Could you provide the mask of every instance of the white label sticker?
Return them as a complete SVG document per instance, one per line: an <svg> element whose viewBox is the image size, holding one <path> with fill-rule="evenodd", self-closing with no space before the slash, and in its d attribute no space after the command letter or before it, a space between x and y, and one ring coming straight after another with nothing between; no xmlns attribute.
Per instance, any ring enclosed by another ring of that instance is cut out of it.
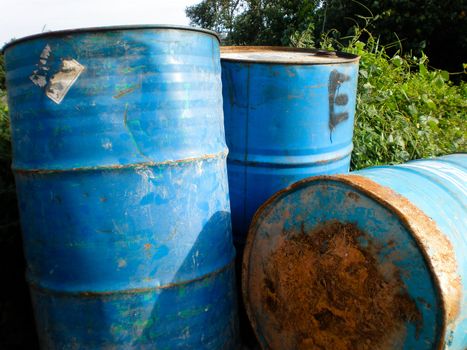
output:
<svg viewBox="0 0 467 350"><path fill-rule="evenodd" d="M65 59L62 61L62 65L59 72L55 73L53 77L50 80L46 91L46 95L53 101L59 105L71 87L75 82L78 78L80 74L84 71L85 67L75 60L73 59Z"/></svg>

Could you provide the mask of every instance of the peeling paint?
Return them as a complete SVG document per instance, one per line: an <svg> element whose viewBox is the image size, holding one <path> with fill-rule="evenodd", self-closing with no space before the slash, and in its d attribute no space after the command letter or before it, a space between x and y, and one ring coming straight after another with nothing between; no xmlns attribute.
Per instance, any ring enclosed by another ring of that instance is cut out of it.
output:
<svg viewBox="0 0 467 350"><path fill-rule="evenodd" d="M49 69L47 65L47 61L51 53L51 49L49 45L47 44L42 51L40 55L39 63L35 65L38 68L34 70L32 75L28 78L33 82L33 84L42 88L47 85L47 77Z"/></svg>

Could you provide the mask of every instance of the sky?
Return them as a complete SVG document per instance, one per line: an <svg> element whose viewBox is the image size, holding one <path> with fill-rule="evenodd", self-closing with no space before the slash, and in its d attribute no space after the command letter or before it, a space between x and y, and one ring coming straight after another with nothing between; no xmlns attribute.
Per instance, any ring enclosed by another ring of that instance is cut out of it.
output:
<svg viewBox="0 0 467 350"><path fill-rule="evenodd" d="M133 24L166 24L189 25L189 21L185 14L186 7L200 2L202 0L0 0L0 7L3 13L0 22L0 48L12 39L47 31L88 27Z"/></svg>

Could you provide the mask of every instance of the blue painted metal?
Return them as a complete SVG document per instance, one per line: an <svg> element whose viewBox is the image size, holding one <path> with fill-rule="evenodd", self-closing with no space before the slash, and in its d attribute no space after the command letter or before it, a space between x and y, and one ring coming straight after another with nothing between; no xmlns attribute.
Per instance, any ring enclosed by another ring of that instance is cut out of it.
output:
<svg viewBox="0 0 467 350"><path fill-rule="evenodd" d="M146 26L90 29L48 33L12 43L5 48L6 74L11 122L15 172L27 266L27 278L30 283L40 341L42 349L234 349L237 344L237 321L232 239L226 165L227 150L224 137L218 38L210 32L185 28Z"/></svg>
<svg viewBox="0 0 467 350"><path fill-rule="evenodd" d="M343 173L349 170L352 142L358 68L358 56L318 51L269 47L223 47L221 53L222 75L226 139L229 150L228 170L234 242L241 248L245 241L247 231L253 215L260 205L275 192L299 180L313 175Z"/></svg>
<svg viewBox="0 0 467 350"><path fill-rule="evenodd" d="M320 176L300 181L271 198L257 213L251 227L245 252L243 277L245 302L259 339L265 347L276 331L267 327L271 315L263 308L259 313L258 298L251 292L254 284L261 278L263 268L253 261L265 261L277 245L284 233L312 231L314 227L335 220L346 223L354 223L374 241L375 246L381 247L376 257L381 266L396 266L401 272L400 276L410 297L414 300L422 317L418 330L413 323L407 322L402 334L404 339L400 349L444 349L463 350L467 348L467 239L467 154L457 154L438 158L413 161L403 165L369 168L346 175Z"/></svg>

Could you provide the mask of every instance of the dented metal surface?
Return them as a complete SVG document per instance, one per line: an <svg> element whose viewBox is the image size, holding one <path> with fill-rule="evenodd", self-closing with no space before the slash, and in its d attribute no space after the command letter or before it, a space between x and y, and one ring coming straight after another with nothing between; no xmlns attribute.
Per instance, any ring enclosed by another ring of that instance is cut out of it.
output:
<svg viewBox="0 0 467 350"><path fill-rule="evenodd" d="M342 173L348 172L352 147L353 124L355 108L358 65L358 57L354 55L318 50L259 46L261 47L221 47L221 57L226 139L229 149L228 166L234 240L240 249L244 245L248 226L255 211L272 194L294 182L312 175Z"/></svg>
<svg viewBox="0 0 467 350"><path fill-rule="evenodd" d="M467 176L467 155L459 154L428 160L413 161L403 165L371 168L355 172L348 175L320 176L300 181L274 195L256 213L250 228L243 264L243 287L245 303L257 335L264 348L274 348L271 344L274 339L274 329L268 328L268 312L258 306L259 291L256 285L263 273L259 261L263 261L276 249L278 242L284 238L284 234L304 225L309 230L324 222L332 220L353 223L376 240L381 248L378 259L381 266L393 265L401 269L403 282L422 315L422 328L417 330L407 324L403 349L447 349L464 350L467 345L467 300L466 295L467 263L465 235L467 231L467 189L465 180Z"/></svg>
<svg viewBox="0 0 467 350"><path fill-rule="evenodd" d="M237 345L237 318L233 260L235 253L232 243L224 137L218 38L209 32L170 27L119 27L49 33L17 41L6 46L5 53L14 156L13 166L15 173L27 266L27 278L30 284L40 342L43 349L155 349L197 348L202 349L234 349Z"/></svg>

